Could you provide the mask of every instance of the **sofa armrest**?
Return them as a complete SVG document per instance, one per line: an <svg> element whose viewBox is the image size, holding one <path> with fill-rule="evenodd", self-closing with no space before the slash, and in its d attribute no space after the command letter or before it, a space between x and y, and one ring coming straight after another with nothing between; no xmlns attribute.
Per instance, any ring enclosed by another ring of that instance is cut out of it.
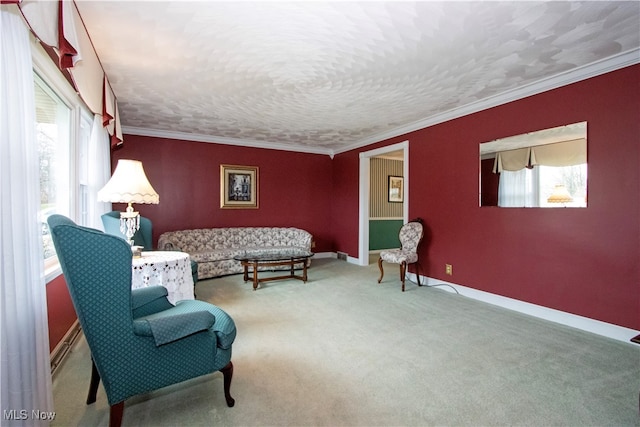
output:
<svg viewBox="0 0 640 427"><path fill-rule="evenodd" d="M167 233L163 233L159 238L158 242L158 246L157 249L161 251L174 251L179 250L171 239L169 234Z"/></svg>

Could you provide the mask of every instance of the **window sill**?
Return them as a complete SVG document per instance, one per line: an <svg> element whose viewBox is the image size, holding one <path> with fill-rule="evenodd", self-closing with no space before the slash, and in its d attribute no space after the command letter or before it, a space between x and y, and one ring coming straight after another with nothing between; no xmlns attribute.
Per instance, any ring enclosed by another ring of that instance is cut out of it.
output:
<svg viewBox="0 0 640 427"><path fill-rule="evenodd" d="M47 284L62 274L62 271L60 266L57 262L49 266L45 267L45 283Z"/></svg>

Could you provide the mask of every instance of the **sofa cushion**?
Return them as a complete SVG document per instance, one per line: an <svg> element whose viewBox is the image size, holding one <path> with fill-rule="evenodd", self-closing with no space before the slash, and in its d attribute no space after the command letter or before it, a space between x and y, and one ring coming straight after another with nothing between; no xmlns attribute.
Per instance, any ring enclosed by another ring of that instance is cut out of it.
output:
<svg viewBox="0 0 640 427"><path fill-rule="evenodd" d="M190 253L190 257L199 263L233 259L235 255L240 255L244 254L245 250L240 248L234 249L233 248L227 249L223 248L221 249L207 250L194 252Z"/></svg>

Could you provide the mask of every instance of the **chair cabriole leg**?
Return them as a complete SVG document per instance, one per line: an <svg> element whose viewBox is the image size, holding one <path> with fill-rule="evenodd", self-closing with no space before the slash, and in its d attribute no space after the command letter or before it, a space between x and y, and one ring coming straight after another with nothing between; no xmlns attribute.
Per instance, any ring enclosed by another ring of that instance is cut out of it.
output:
<svg viewBox="0 0 640 427"><path fill-rule="evenodd" d="M382 258L379 258L378 261L378 265L380 272L380 276L378 280L378 284L379 282L380 284L383 277L384 274L382 262L383 262Z"/></svg>
<svg viewBox="0 0 640 427"><path fill-rule="evenodd" d="M228 407L232 407L235 405L235 401L230 394L230 387L232 379L233 373L233 365L231 361L221 370L223 375L225 399Z"/></svg>
<svg viewBox="0 0 640 427"><path fill-rule="evenodd" d="M405 290L405 279L406 267L406 263L404 260L400 265L400 277L402 284L402 292L406 291Z"/></svg>

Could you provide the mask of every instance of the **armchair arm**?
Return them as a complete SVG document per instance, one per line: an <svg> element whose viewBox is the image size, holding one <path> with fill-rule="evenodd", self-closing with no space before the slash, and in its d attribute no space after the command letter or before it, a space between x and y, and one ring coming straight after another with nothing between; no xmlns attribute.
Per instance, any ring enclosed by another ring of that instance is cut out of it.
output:
<svg viewBox="0 0 640 427"><path fill-rule="evenodd" d="M199 311L186 313L172 314L170 309L163 312L134 320L134 334L141 336L152 336L157 346L176 341L198 332L207 330L211 328L215 322L215 316L207 311Z"/></svg>
<svg viewBox="0 0 640 427"><path fill-rule="evenodd" d="M167 298L168 292L166 288L162 286L151 286L149 287L141 288L132 290L131 294L132 306L132 314L134 319L172 308L173 306Z"/></svg>
<svg viewBox="0 0 640 427"><path fill-rule="evenodd" d="M202 301L186 300L176 302L176 310L183 310L183 312L195 310L205 310L210 313L215 317L215 323L211 329L215 334L217 338L217 347L223 349L230 349L233 342L234 342L237 332L235 323L231 317L223 310L216 306Z"/></svg>

